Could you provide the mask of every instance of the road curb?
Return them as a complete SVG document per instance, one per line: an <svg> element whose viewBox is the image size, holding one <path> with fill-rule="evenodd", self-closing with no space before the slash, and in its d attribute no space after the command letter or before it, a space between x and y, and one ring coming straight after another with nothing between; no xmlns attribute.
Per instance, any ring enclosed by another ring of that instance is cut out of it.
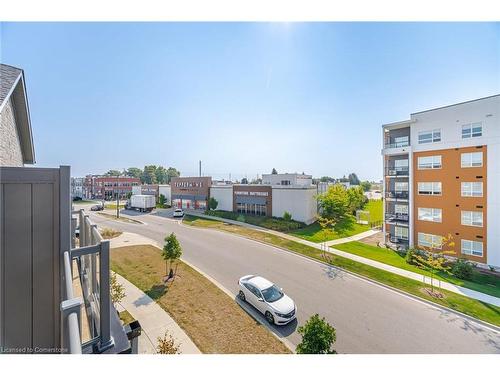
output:
<svg viewBox="0 0 500 375"><path fill-rule="evenodd" d="M333 265L323 262L309 256L294 252L294 251L256 239L251 238L238 234L229 232L225 232L226 233L269 246L309 260L322 265L326 265L364 280L367 282L372 283L407 297L432 306L439 309L452 313L474 322L500 334L500 327L493 324L471 316L453 309L425 299L407 292L385 284L376 280L371 279L363 275L358 274L352 271ZM181 223L182 225L196 229L209 230L215 230L212 228L201 228ZM444 292L454 293L450 291L446 291ZM340 255L334 254L337 256L342 257ZM216 229L220 232L224 232L220 230Z"/></svg>
<svg viewBox="0 0 500 375"><path fill-rule="evenodd" d="M181 257L181 261L199 273L211 282L224 293L230 297L234 301L253 319L260 324L267 328L270 333L276 338L284 344L294 355L296 346L287 339L276 334L270 326L268 322L263 318L254 316L249 309L238 300L236 295L232 294L229 290L212 277L204 272ZM155 247L161 251L162 249L158 246L148 244Z"/></svg>

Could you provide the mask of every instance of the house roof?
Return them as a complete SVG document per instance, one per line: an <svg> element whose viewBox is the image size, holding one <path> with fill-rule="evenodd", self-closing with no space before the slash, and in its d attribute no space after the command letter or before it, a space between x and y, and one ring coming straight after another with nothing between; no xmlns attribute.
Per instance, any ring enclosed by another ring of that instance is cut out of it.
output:
<svg viewBox="0 0 500 375"><path fill-rule="evenodd" d="M35 157L30 116L23 70L6 64L0 64L0 114L3 109L10 99L13 105L17 128L20 139L21 148L23 156L23 162L26 164L35 164Z"/></svg>

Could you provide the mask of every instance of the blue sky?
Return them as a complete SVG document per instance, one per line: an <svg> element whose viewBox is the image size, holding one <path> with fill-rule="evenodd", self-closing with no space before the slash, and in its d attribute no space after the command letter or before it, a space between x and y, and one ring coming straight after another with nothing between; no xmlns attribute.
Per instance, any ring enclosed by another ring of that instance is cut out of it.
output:
<svg viewBox="0 0 500 375"><path fill-rule="evenodd" d="M183 175L197 175L198 160L203 160L203 173L217 177L254 177L275 168L280 172L304 172L319 176L341 176L354 171L363 179L381 179L381 124L406 119L412 112L500 93L500 23L488 23L100 23L2 23L1 28L1 61L25 69L38 166L71 165L73 176L148 164L178 167Z"/></svg>

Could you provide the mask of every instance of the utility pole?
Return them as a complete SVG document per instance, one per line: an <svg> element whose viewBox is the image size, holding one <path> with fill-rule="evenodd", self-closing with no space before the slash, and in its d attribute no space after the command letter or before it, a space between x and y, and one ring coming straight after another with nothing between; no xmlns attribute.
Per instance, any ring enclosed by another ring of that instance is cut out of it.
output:
<svg viewBox="0 0 500 375"><path fill-rule="evenodd" d="M117 176L117 186L116 203L116 217L119 218L119 176Z"/></svg>
<svg viewBox="0 0 500 375"><path fill-rule="evenodd" d="M201 170L201 159L199 162L199 177L203 176L202 175Z"/></svg>

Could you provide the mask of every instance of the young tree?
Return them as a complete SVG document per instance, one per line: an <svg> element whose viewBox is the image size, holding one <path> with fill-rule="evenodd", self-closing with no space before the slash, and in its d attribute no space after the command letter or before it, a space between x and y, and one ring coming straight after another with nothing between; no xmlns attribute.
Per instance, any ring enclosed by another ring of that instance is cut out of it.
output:
<svg viewBox="0 0 500 375"><path fill-rule="evenodd" d="M124 289L124 288L117 280L116 274L113 272L111 272L110 277L110 296L113 304L121 303L122 299L126 296Z"/></svg>
<svg viewBox="0 0 500 375"><path fill-rule="evenodd" d="M166 331L163 338L158 336L157 341L157 353L160 354L180 354L180 345L175 343L174 338Z"/></svg>
<svg viewBox="0 0 500 375"><path fill-rule="evenodd" d="M327 217L318 216L317 221L321 228L324 236L324 240L322 244L321 245L323 249L323 257L324 257L327 262L328 260L326 250L327 250L327 246L326 242L329 234L332 234L334 230L335 220L327 218Z"/></svg>
<svg viewBox="0 0 500 375"><path fill-rule="evenodd" d="M172 278L175 274L172 266L173 262L180 258L182 254L182 249L175 235L175 233L171 233L170 235L165 238L165 244L163 248L162 255L163 259L165 260L166 272L168 279ZM167 270L170 268L170 271Z"/></svg>
<svg viewBox="0 0 500 375"><path fill-rule="evenodd" d="M332 347L336 340L336 333L335 328L326 322L324 318L320 318L318 314L315 314L302 326L298 328L298 332L302 337L302 341L297 346L296 350L297 354L336 354L336 351Z"/></svg>
<svg viewBox="0 0 500 375"><path fill-rule="evenodd" d="M440 294L434 293L434 288L433 281L437 272L443 272L451 275L450 269L451 267L447 265L446 255L454 255L454 250L446 250L446 248L453 248L455 244L454 244L452 236L449 234L448 236L442 237L439 243L432 246L419 246L424 252L415 252L413 255L413 261L422 268L429 271L431 275L431 294L440 298Z"/></svg>
<svg viewBox="0 0 500 375"><path fill-rule="evenodd" d="M214 210L216 209L218 205L218 201L213 197L211 197L208 202L208 207L210 210Z"/></svg>
<svg viewBox="0 0 500 375"><path fill-rule="evenodd" d="M332 227L343 221L348 219L351 216L349 196L345 188L341 185L331 185L325 193L320 194L316 197L320 207L320 217L332 220L331 225Z"/></svg>

